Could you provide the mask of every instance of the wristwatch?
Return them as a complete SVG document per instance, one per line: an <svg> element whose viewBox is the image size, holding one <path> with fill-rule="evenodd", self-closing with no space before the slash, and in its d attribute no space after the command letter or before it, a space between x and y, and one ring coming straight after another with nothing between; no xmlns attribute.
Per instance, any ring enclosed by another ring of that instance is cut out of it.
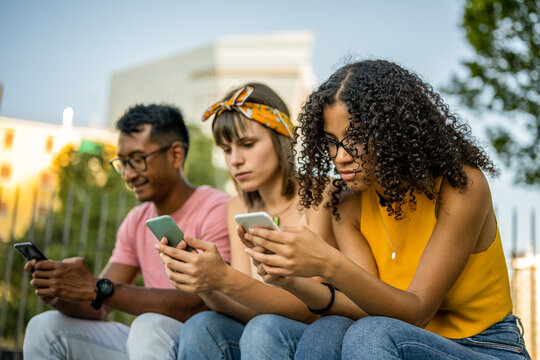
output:
<svg viewBox="0 0 540 360"><path fill-rule="evenodd" d="M96 293L96 298L92 301L91 306L95 309L100 309L103 303L106 298L112 295L114 288L113 282L106 278L101 278L96 281L94 290Z"/></svg>

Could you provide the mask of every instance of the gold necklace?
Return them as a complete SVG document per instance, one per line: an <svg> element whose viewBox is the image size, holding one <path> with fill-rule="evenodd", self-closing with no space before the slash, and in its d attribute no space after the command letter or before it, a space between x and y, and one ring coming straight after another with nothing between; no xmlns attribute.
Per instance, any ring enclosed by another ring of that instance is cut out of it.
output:
<svg viewBox="0 0 540 360"><path fill-rule="evenodd" d="M271 212L266 210L266 205L263 206L263 210L264 210L271 215L273 220L275 224L279 226L280 224L280 219L279 215L283 214L284 212L288 210L295 201L296 200L296 196L294 196L292 200L280 211L276 213L272 214Z"/></svg>
<svg viewBox="0 0 540 360"><path fill-rule="evenodd" d="M381 222L383 226L384 231L391 249L392 249L391 259L395 261L396 255L396 250L397 244L398 244L402 234L403 230L403 226L401 227L397 241L395 247L392 243L383 218L382 213L379 208L378 212L380 216ZM405 217L403 218L406 218L406 214L405 212Z"/></svg>

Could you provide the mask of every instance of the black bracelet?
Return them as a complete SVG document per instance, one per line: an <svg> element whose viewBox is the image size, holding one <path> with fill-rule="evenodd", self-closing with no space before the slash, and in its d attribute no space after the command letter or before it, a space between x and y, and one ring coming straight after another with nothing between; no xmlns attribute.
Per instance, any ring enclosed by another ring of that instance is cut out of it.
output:
<svg viewBox="0 0 540 360"><path fill-rule="evenodd" d="M335 290L332 284L324 282L320 283L326 286L330 289L331 294L331 298L329 304L324 308L319 310L315 309L312 309L312 308L308 306L308 310L312 313L318 315L326 313L332 306L334 302L335 298Z"/></svg>

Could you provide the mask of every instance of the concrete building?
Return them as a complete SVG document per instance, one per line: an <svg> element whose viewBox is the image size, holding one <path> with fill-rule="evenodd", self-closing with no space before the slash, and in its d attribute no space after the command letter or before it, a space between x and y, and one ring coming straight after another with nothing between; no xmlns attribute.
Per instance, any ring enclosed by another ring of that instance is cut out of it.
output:
<svg viewBox="0 0 540 360"><path fill-rule="evenodd" d="M288 106L294 120L299 111L301 104L314 87L316 81L311 62L312 46L314 38L310 32L296 31L257 35L244 35L225 37L212 44L146 64L114 73L111 80L107 125L113 127L115 122L127 108L137 103L171 103L181 108L187 123L198 123L205 109L234 87L250 81L258 81L268 85L278 92ZM205 126L206 132L210 128Z"/></svg>
<svg viewBox="0 0 540 360"><path fill-rule="evenodd" d="M529 353L533 359L540 359L540 330L539 326L540 322L540 312L538 306L539 283L540 277L539 271L540 267L540 254L534 254L531 250L524 255L515 257L512 262L513 273L512 280L512 294L514 309L514 314L520 317L524 328L524 339Z"/></svg>
<svg viewBox="0 0 540 360"><path fill-rule="evenodd" d="M0 117L0 242L8 242L12 227L16 236L20 236L27 229L32 217L32 210L35 197L36 201L36 216L42 219L46 216L53 200L52 196L56 185L55 173L51 170L52 161L65 145L72 144L77 148L83 139L112 145L116 145L117 133L109 129L74 127L71 118L68 113L61 125L4 117ZM17 206L16 218L12 217Z"/></svg>

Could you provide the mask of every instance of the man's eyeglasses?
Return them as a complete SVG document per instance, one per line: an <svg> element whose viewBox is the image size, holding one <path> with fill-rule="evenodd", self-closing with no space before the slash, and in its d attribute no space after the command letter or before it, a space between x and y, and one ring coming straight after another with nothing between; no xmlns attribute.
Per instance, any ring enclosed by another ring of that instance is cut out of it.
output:
<svg viewBox="0 0 540 360"><path fill-rule="evenodd" d="M132 169L137 173L147 171L147 163L146 159L150 156L167 150L174 144L170 144L144 155L136 155L128 159L116 158L109 161L112 166L116 172L122 175L125 171L127 164L129 164Z"/></svg>
<svg viewBox="0 0 540 360"><path fill-rule="evenodd" d="M338 149L340 146L350 155L355 158L359 157L357 145L358 144L352 143L345 138L341 141L336 140L324 137L316 142L316 146L320 153L324 156L332 159L337 156Z"/></svg>

